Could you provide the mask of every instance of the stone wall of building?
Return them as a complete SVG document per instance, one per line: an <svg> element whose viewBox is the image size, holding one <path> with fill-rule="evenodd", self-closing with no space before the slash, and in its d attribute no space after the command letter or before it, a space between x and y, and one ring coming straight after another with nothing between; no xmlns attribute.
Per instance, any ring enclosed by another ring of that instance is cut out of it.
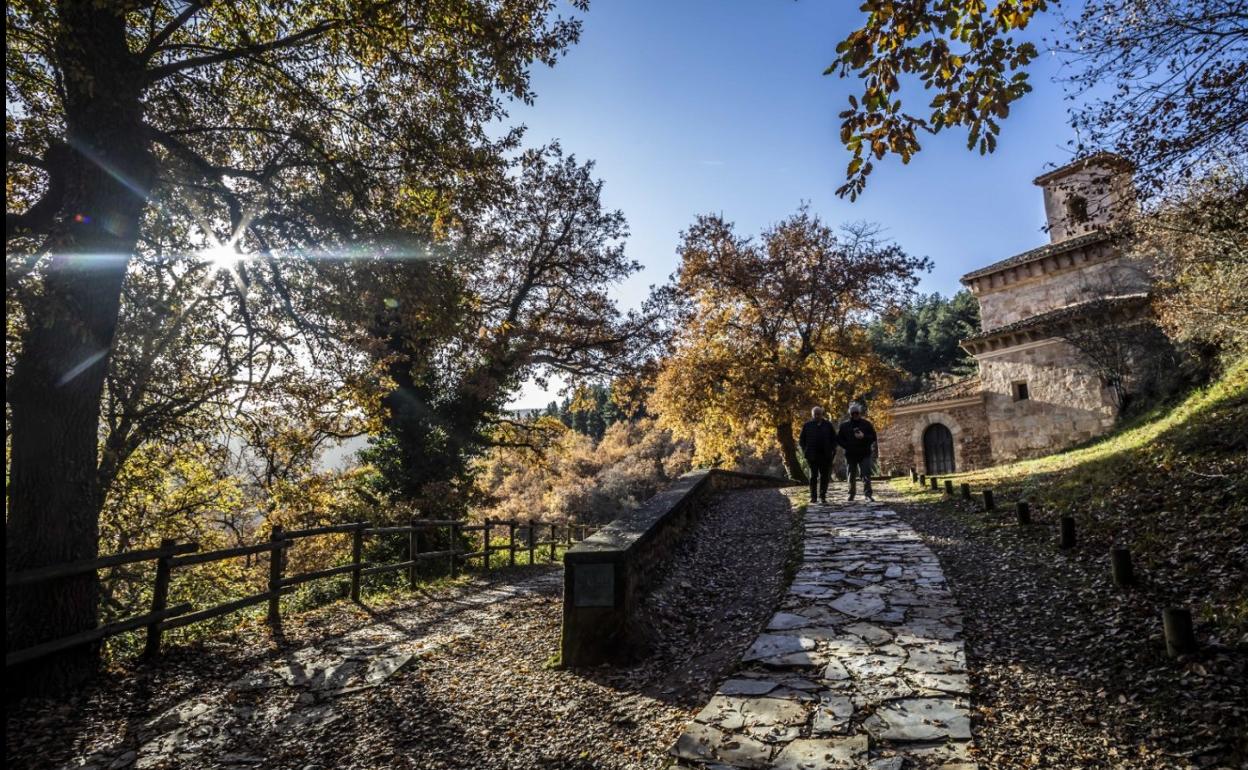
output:
<svg viewBox="0 0 1248 770"><path fill-rule="evenodd" d="M919 406L903 407L893 412L890 424L879 433L878 442L880 470L886 474L907 473L911 467L925 474L923 444L923 433L930 424L940 423L949 428L953 436L955 470L959 472L990 466L993 460L990 444L990 429L983 401L967 403L965 399L943 404L939 401Z"/></svg>
<svg viewBox="0 0 1248 770"><path fill-rule="evenodd" d="M1111 395L1075 348L1060 340L1048 340L978 356L992 451L992 461L998 463L1050 453L1102 434L1112 427L1117 413ZM1026 383L1028 399L1017 399L1018 383Z"/></svg>
<svg viewBox="0 0 1248 770"><path fill-rule="evenodd" d="M998 289L987 289L978 294L983 329L988 330L997 328L1078 302L1102 297L1147 291L1150 286L1148 272L1142 263L1125 257L1112 255L1113 245L1107 241L1087 247L1086 262L1081 254L1071 254L1073 265L1068 268L1023 279Z"/></svg>

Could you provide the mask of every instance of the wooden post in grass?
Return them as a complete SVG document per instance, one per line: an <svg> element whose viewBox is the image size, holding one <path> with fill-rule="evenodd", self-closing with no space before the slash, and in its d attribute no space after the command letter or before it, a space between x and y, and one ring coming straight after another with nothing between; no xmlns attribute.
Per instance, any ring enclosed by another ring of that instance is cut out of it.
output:
<svg viewBox="0 0 1248 770"><path fill-rule="evenodd" d="M157 561L155 580L151 608L153 614L166 610L172 570L171 555L162 555ZM161 629L159 620L147 625L144 656L148 661L156 658L159 654L161 639ZM174 539L161 539L160 546L162 551L170 552L175 544Z"/></svg>
<svg viewBox="0 0 1248 770"><path fill-rule="evenodd" d="M550 561L552 564L556 562L557 524L552 521L550 525L551 530L550 535Z"/></svg>
<svg viewBox="0 0 1248 770"><path fill-rule="evenodd" d="M934 476L930 478L930 488L934 491L938 490L939 479Z"/></svg>
<svg viewBox="0 0 1248 770"><path fill-rule="evenodd" d="M490 568L491 546L491 536L492 518L488 517L484 520L483 527L483 556L482 554L483 571L488 572Z"/></svg>
<svg viewBox="0 0 1248 770"><path fill-rule="evenodd" d="M995 502L992 489L985 489L983 492L984 508L985 512L990 512L995 511Z"/></svg>
<svg viewBox="0 0 1248 770"><path fill-rule="evenodd" d="M1025 526L1031 524L1031 515L1030 506L1027 501L1018 501L1016 505L1017 519L1019 525Z"/></svg>
<svg viewBox="0 0 1248 770"><path fill-rule="evenodd" d="M961 491L962 499L969 502L972 498L972 494L970 484L965 482L961 484Z"/></svg>
<svg viewBox="0 0 1248 770"><path fill-rule="evenodd" d="M352 562L353 568L351 572L351 601L360 602L363 537L364 523L360 523L352 530Z"/></svg>
<svg viewBox="0 0 1248 770"><path fill-rule="evenodd" d="M280 594L283 572L284 550L283 546L284 534L284 528L280 525L274 525L271 530L270 569L268 585L269 598L268 603L267 621L269 625L275 628L280 625Z"/></svg>
<svg viewBox="0 0 1248 770"><path fill-rule="evenodd" d="M536 529L536 525L534 519L529 519L527 526L527 533L529 557L529 562L530 566L535 564Z"/></svg>
<svg viewBox="0 0 1248 770"><path fill-rule="evenodd" d="M566 548L571 548L573 543L573 525L569 522L565 524L566 528Z"/></svg>
<svg viewBox="0 0 1248 770"><path fill-rule="evenodd" d="M419 551L419 541L416 527L417 525L417 519L413 517L409 519L409 551L408 560L411 562L408 567L408 573L409 587L414 590L417 584L417 558Z"/></svg>
<svg viewBox="0 0 1248 770"><path fill-rule="evenodd" d="M1075 521L1072 515L1063 515L1060 520L1060 538L1059 547L1063 549L1073 549L1076 545L1076 540Z"/></svg>
<svg viewBox="0 0 1248 770"><path fill-rule="evenodd" d="M945 493L951 500L954 495L954 488L953 481L946 479L944 483Z"/></svg>
<svg viewBox="0 0 1248 770"><path fill-rule="evenodd" d="M1112 578L1115 586L1122 588L1134 585L1135 581L1131 556L1129 549L1124 546L1114 546L1110 552Z"/></svg>
<svg viewBox="0 0 1248 770"><path fill-rule="evenodd" d="M919 474L919 484L921 487L926 485L926 478L925 474Z"/></svg>
<svg viewBox="0 0 1248 770"><path fill-rule="evenodd" d="M910 470L910 476L913 484L918 482L918 474L916 469L912 467Z"/></svg>
<svg viewBox="0 0 1248 770"><path fill-rule="evenodd" d="M508 521L509 553L509 566L514 567L515 565L516 537L516 520L513 518Z"/></svg>
<svg viewBox="0 0 1248 770"><path fill-rule="evenodd" d="M1175 657L1196 652L1198 647L1193 628L1191 615L1190 611L1184 608L1164 608L1163 613L1163 628L1167 652L1170 657Z"/></svg>

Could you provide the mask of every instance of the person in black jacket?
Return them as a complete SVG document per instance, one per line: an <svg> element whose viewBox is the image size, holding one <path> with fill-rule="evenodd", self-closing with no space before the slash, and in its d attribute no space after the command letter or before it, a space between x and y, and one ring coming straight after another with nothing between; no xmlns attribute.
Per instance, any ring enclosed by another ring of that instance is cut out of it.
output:
<svg viewBox="0 0 1248 770"><path fill-rule="evenodd" d="M873 501L871 481L872 447L876 442L877 438L876 432L872 424L862 416L864 407L854 402L849 409L849 418L840 425L837 435L837 441L844 448L848 467L849 483L849 501L854 500L856 491L856 477L862 475L864 491L867 500Z"/></svg>
<svg viewBox="0 0 1248 770"><path fill-rule="evenodd" d="M811 411L812 418L803 425L799 437L799 443L810 469L810 492L811 502L827 502L826 497L831 469L837 446L836 428L825 416L823 408L816 406Z"/></svg>

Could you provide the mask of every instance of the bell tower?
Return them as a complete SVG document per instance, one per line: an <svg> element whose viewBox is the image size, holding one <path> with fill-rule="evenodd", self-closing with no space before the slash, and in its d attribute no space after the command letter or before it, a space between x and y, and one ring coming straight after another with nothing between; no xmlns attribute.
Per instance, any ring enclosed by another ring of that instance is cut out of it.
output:
<svg viewBox="0 0 1248 770"><path fill-rule="evenodd" d="M1056 243L1075 237L1110 228L1130 212L1135 203L1132 164L1120 156L1109 153L1098 153L1065 165L1036 178L1033 183L1042 187L1048 228L1051 242Z"/></svg>

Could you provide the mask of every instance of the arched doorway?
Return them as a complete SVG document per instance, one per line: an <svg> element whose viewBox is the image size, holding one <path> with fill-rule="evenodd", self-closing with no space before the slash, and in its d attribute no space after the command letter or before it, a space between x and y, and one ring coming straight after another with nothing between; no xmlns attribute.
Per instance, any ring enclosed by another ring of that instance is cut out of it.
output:
<svg viewBox="0 0 1248 770"><path fill-rule="evenodd" d="M955 466L953 437L949 428L940 423L933 423L923 432L923 446L926 471L928 475L955 473Z"/></svg>

